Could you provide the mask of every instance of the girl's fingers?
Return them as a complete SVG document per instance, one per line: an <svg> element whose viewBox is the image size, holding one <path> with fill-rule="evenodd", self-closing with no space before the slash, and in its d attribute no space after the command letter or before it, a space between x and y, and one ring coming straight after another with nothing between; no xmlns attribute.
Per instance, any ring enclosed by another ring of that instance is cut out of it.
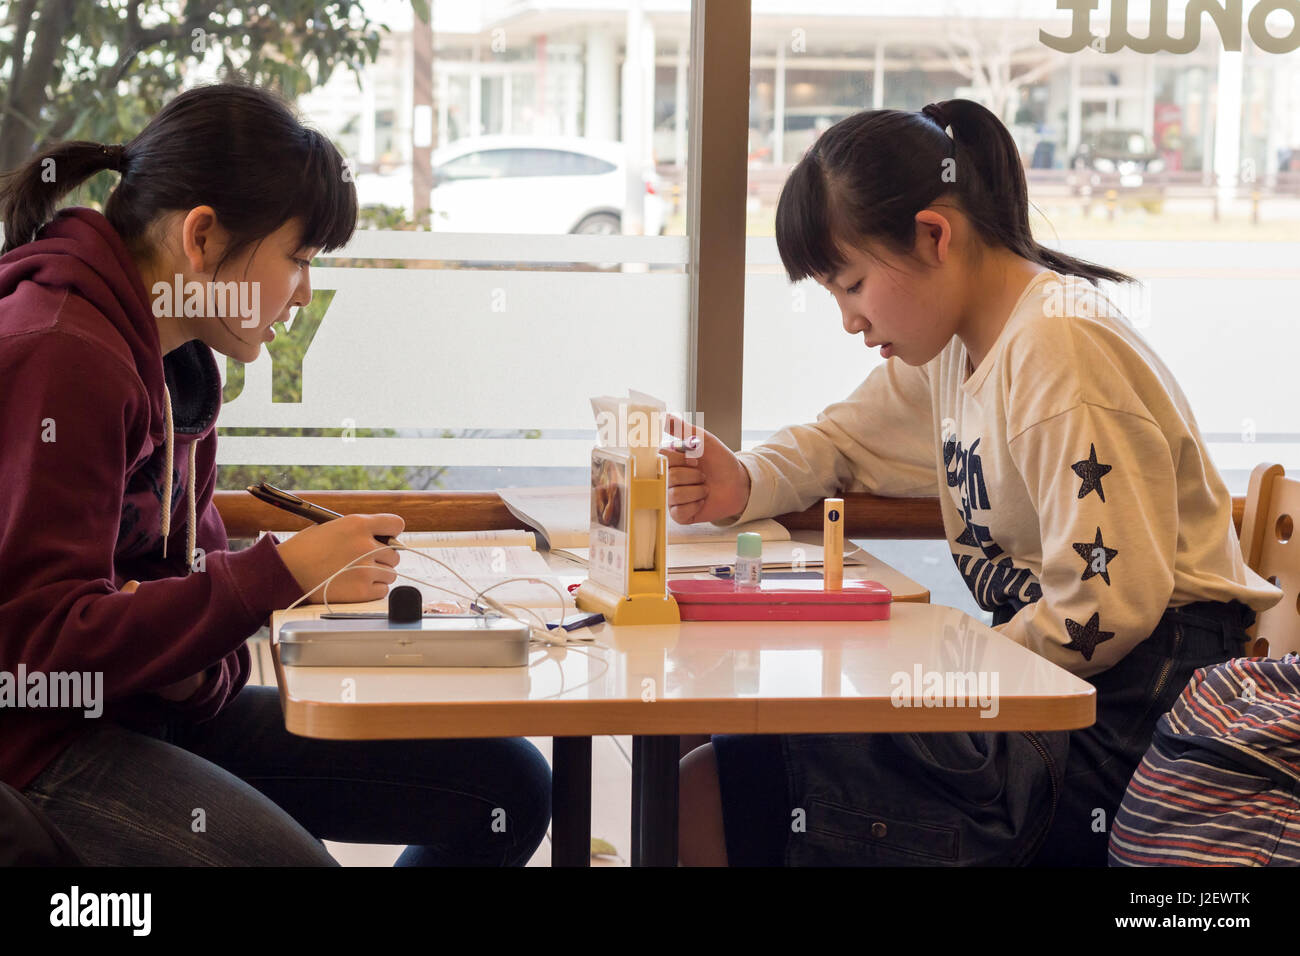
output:
<svg viewBox="0 0 1300 956"><path fill-rule="evenodd" d="M668 434L678 440L672 444L679 445L684 441L693 441L698 444L703 443L703 429L693 424L686 422L677 416L670 413L665 416L665 430Z"/></svg>
<svg viewBox="0 0 1300 956"><path fill-rule="evenodd" d="M702 453L701 451L702 441L698 436L693 436L685 439L674 439L666 449L670 451L685 455L689 458L699 458Z"/></svg>
<svg viewBox="0 0 1300 956"><path fill-rule="evenodd" d="M664 455L668 461L670 469L677 467L698 467L699 457L691 457L678 451L665 446L659 449L660 453Z"/></svg>
<svg viewBox="0 0 1300 956"><path fill-rule="evenodd" d="M669 488L667 494L667 502L670 507L689 504L701 501L707 497L707 488L702 484L693 484L695 485L680 486Z"/></svg>
<svg viewBox="0 0 1300 956"><path fill-rule="evenodd" d="M700 505L674 506L670 504L669 509L670 515L674 521L680 524L692 524L700 509Z"/></svg>
<svg viewBox="0 0 1300 956"><path fill-rule="evenodd" d="M668 484L670 488L677 485L698 484L705 482L705 476L696 468L685 466L670 467L668 473Z"/></svg>

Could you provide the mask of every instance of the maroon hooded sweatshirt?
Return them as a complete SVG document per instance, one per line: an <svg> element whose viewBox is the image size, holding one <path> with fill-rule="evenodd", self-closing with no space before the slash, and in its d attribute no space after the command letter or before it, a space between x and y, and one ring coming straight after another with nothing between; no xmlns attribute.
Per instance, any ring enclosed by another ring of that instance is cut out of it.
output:
<svg viewBox="0 0 1300 956"><path fill-rule="evenodd" d="M221 384L214 355L201 341L192 340L164 357L144 282L122 239L102 215L85 207L62 210L34 239L0 258L0 668L16 682L21 672L102 672L102 717L86 717L84 709L58 709L0 704L0 780L22 790L63 749L100 719L143 730L171 716L198 722L212 718L246 683L251 665L245 639L303 593L267 535L247 551L231 552L220 515L212 502ZM205 671L205 682L188 701L170 702L150 692ZM186 555L189 530L206 566L191 571ZM168 392L171 406L173 446L167 455ZM142 583L134 593L118 590L131 578ZM163 488L172 489L164 516ZM195 493L192 517L186 491Z"/></svg>

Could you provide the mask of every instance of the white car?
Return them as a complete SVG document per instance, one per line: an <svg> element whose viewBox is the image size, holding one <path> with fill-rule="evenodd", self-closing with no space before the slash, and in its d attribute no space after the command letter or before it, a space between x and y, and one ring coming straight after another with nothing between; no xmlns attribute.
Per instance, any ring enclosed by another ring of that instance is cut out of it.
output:
<svg viewBox="0 0 1300 956"><path fill-rule="evenodd" d="M622 143L570 137L485 136L458 140L433 152L434 187L431 193L431 229L446 232L561 234L620 234L626 197L625 152ZM651 168L644 172L644 233L655 236L663 231L666 211L659 178Z"/></svg>

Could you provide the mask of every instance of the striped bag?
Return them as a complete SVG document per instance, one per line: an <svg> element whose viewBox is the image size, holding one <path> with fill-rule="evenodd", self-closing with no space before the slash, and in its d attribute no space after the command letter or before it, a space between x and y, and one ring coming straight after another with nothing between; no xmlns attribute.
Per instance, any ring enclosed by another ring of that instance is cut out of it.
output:
<svg viewBox="0 0 1300 956"><path fill-rule="evenodd" d="M1187 866L1269 866L1300 865L1300 658L1290 653L1284 659L1239 658L1196 672L1171 710L1160 718L1150 747L1132 778L1113 824L1109 844L1109 861L1112 866L1182 865Z"/></svg>

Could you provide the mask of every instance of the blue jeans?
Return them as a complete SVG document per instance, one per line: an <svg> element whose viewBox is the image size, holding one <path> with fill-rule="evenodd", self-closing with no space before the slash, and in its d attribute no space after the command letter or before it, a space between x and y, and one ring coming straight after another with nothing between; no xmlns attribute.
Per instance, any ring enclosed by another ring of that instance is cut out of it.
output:
<svg viewBox="0 0 1300 956"><path fill-rule="evenodd" d="M301 738L286 731L277 687L246 686L214 719L202 724L171 722L144 734L107 721L96 725L50 763L23 793L49 817L89 865L337 865L320 841L408 845L396 865L524 865L544 838L550 818L550 771L544 756L524 738L346 741Z"/></svg>
<svg viewBox="0 0 1300 956"><path fill-rule="evenodd" d="M728 860L734 865L993 865L1105 866L1109 831L1129 780L1151 741L1157 719L1170 708L1196 670L1239 655L1253 612L1236 602L1203 602L1167 610L1153 633L1110 669L1088 679L1097 688L1097 718L1093 726L1073 731L790 735L716 735L712 738L717 758ZM1014 609L1005 607L993 623L1008 620Z"/></svg>

